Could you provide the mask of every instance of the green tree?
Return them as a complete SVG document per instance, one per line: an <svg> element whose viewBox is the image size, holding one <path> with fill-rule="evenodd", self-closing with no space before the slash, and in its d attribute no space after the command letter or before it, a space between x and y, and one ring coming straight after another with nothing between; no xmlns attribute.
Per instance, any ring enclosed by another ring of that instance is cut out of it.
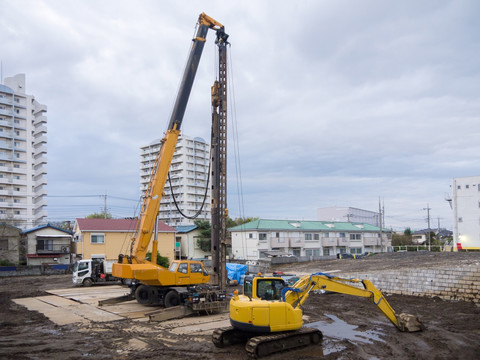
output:
<svg viewBox="0 0 480 360"><path fill-rule="evenodd" d="M157 252L157 265L159 265L165 268L169 268L170 265L168 257L161 256L160 253ZM150 251L146 253L146 260L151 261L152 255L152 251L151 253Z"/></svg>
<svg viewBox="0 0 480 360"><path fill-rule="evenodd" d="M109 213L108 212L106 213L103 211L99 213L94 212L94 213L87 216L86 217L86 218L91 219L95 218L96 219L111 219L112 217L113 216Z"/></svg>
<svg viewBox="0 0 480 360"><path fill-rule="evenodd" d="M412 234L412 232L410 228L409 227L404 230L404 235L409 236L413 235Z"/></svg>
<svg viewBox="0 0 480 360"><path fill-rule="evenodd" d="M211 226L209 221L198 219L194 221L194 223L197 227L197 228L200 232L200 236L197 240L197 243L201 250L205 252L211 252Z"/></svg>

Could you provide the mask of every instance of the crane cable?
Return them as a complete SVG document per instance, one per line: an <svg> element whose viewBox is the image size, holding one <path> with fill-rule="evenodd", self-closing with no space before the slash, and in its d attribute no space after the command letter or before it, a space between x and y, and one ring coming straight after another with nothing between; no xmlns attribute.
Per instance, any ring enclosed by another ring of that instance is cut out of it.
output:
<svg viewBox="0 0 480 360"><path fill-rule="evenodd" d="M205 189L204 197L200 208L193 216L189 216L183 213L178 204L176 200L175 195L173 191L173 187L171 182L170 171L168 174L168 178L170 190L172 197L173 200L176 208L182 216L188 219L195 219L200 215L203 210L206 200L208 193L209 184L210 176L210 172L211 162L209 162L207 181ZM210 154L211 152L211 147L210 149Z"/></svg>

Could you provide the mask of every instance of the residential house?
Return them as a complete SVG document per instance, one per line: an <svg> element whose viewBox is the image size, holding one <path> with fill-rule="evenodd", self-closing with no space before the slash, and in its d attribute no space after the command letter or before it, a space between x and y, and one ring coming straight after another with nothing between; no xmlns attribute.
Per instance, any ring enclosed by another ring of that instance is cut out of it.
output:
<svg viewBox="0 0 480 360"><path fill-rule="evenodd" d="M270 256L334 256L338 254L361 254L367 252L380 252L389 250L391 246L391 234L389 230L379 228L369 224L361 223L313 221L269 220L261 219L237 226L229 229L232 235L232 256L238 259L255 260Z"/></svg>
<svg viewBox="0 0 480 360"><path fill-rule="evenodd" d="M183 226L176 226L176 242L178 245L177 250L183 259L204 259L211 255L211 252L206 252L202 251L198 244L198 240L200 237L200 231L196 225L187 225Z"/></svg>
<svg viewBox="0 0 480 360"><path fill-rule="evenodd" d="M24 234L27 252L26 256L27 260L27 265L56 264L70 264L72 261L71 253L72 236L72 232L47 224L23 231Z"/></svg>
<svg viewBox="0 0 480 360"><path fill-rule="evenodd" d="M23 260L24 251L22 251L22 235L21 237L22 230L16 227L5 223L0 223L0 259L14 264L25 262L24 258Z"/></svg>
<svg viewBox="0 0 480 360"><path fill-rule="evenodd" d="M119 254L130 254L130 249L132 238L134 237L137 224L137 219L76 219L74 230L75 252L78 259L96 259L117 260ZM163 257L168 257L170 261L174 260L175 252L175 229L160 221L157 226L158 240L158 251ZM152 251L152 242L151 240L147 251ZM156 234L152 234L152 241L155 235Z"/></svg>

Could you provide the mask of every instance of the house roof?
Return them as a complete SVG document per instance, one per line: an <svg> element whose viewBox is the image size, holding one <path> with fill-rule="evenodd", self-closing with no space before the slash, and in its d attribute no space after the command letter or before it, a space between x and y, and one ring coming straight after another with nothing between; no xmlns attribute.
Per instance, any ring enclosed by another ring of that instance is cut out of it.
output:
<svg viewBox="0 0 480 360"><path fill-rule="evenodd" d="M47 224L38 226L34 228L23 231L24 234L28 234L29 233L47 228L50 228L67 233L67 234L72 235L72 232L52 225L48 223Z"/></svg>
<svg viewBox="0 0 480 360"><path fill-rule="evenodd" d="M365 231L380 231L379 227L364 223L339 222L323 221L309 221L287 220L274 220L260 219L228 229L232 231L266 230L269 231L273 230L288 231L347 231L352 232L356 231L360 232ZM388 229L383 229L383 231L387 232L391 231Z"/></svg>
<svg viewBox="0 0 480 360"><path fill-rule="evenodd" d="M83 231L112 231L131 232L135 231L138 219L95 219L77 218L76 221L80 230ZM158 221L158 232L175 232L175 229L160 221Z"/></svg>
<svg viewBox="0 0 480 360"><path fill-rule="evenodd" d="M177 233L187 233L197 229L197 226L195 225L183 225L175 227Z"/></svg>

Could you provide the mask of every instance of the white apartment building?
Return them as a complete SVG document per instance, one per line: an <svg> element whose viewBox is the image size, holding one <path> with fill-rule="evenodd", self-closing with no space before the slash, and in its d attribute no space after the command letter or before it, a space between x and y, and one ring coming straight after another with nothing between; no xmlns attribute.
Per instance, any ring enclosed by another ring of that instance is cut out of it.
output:
<svg viewBox="0 0 480 360"><path fill-rule="evenodd" d="M207 185L210 155L210 147L204 139L198 137L192 138L181 134L178 141L170 169L170 174L173 192L176 201L181 211L186 215L190 217L195 215L201 208L205 195L206 190L207 195L203 209L197 219L210 220L211 214L211 183ZM163 196L160 207L159 219L170 226L192 225L194 220L183 217L176 208L168 180L167 180ZM140 173L141 191L144 193L146 191L156 156L160 150L160 143L161 139L157 139L148 145L141 148Z"/></svg>
<svg viewBox="0 0 480 360"><path fill-rule="evenodd" d="M332 207L318 208L317 211L317 220L322 221L349 222L358 222L370 224L376 226L380 226L380 216L378 212L375 212L352 207L339 207L336 206Z"/></svg>
<svg viewBox="0 0 480 360"><path fill-rule="evenodd" d="M46 209L47 203L46 199L47 191L47 171L46 167L47 159L47 130L46 126L47 120L45 114L47 110L46 105L41 104L35 100L34 96L26 94L26 87L25 74L19 74L12 77L6 78L0 86L0 221L5 221L12 225L24 229L31 228L43 223L48 215Z"/></svg>
<svg viewBox="0 0 480 360"><path fill-rule="evenodd" d="M281 256L310 257L333 256L347 254L357 255L369 252L383 252L391 250L391 232L383 228L381 233L380 228L366 223L333 222L321 221L273 220L260 219L228 229L232 235L232 256L237 259L256 260L270 256Z"/></svg>
<svg viewBox="0 0 480 360"><path fill-rule="evenodd" d="M454 178L452 182L452 205L454 216L454 225L453 236L455 248L459 250L480 250L480 176L473 176L469 177L464 177Z"/></svg>

